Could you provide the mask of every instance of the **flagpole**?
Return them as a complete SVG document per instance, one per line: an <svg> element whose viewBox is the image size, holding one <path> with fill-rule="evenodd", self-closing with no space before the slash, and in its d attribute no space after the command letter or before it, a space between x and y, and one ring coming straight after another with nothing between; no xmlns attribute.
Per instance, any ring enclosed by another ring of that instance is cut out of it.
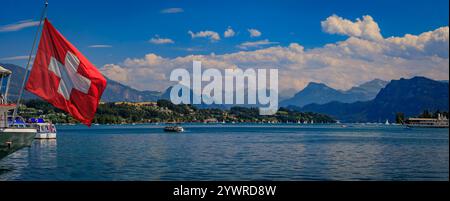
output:
<svg viewBox="0 0 450 201"><path fill-rule="evenodd" d="M26 68L22 82L22 86L21 86L17 100L16 106L13 113L12 117L12 121L14 125L15 120L22 96L23 94L24 88L27 78L33 53L35 48L37 39L40 31L41 29L43 19L45 18L48 5L48 0L45 0L44 7L42 11L39 24L35 34L32 47L29 55L27 64Z"/></svg>

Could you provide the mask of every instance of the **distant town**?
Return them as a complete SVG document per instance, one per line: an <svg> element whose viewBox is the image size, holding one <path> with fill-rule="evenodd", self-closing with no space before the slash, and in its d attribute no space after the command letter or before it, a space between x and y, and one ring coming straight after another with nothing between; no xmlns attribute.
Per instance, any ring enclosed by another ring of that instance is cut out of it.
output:
<svg viewBox="0 0 450 201"><path fill-rule="evenodd" d="M93 121L94 124L116 124L139 123L183 123L187 122L210 123L231 123L248 122L271 123L284 123L288 122L297 123L335 123L335 119L327 115L309 112L299 112L284 108L280 108L275 115L267 116L259 115L259 108L236 107L232 107L228 109L208 108L200 108L190 105L176 105L167 100L162 99L155 102L101 102L98 108L95 119ZM26 101L20 108L20 115L26 119L39 117L44 118L54 123L78 123L75 119L44 101L35 99Z"/></svg>

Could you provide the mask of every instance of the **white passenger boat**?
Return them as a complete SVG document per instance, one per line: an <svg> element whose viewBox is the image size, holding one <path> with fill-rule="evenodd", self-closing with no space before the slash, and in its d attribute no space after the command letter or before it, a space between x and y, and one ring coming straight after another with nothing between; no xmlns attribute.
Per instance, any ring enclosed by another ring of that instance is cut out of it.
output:
<svg viewBox="0 0 450 201"><path fill-rule="evenodd" d="M57 131L55 125L50 122L46 122L42 119L41 118L35 119L36 118L31 118L29 121L30 126L36 128L37 132L35 136L35 139L56 139Z"/></svg>
<svg viewBox="0 0 450 201"><path fill-rule="evenodd" d="M410 118L406 120L405 125L410 128L449 128L449 119L446 117L440 114L439 113L437 118Z"/></svg>
<svg viewBox="0 0 450 201"><path fill-rule="evenodd" d="M12 118L9 113L16 108L16 105L8 102L9 83L11 76L11 71L0 66L0 131L0 159L24 147L30 146L36 133L36 129L31 127L22 121L20 117Z"/></svg>

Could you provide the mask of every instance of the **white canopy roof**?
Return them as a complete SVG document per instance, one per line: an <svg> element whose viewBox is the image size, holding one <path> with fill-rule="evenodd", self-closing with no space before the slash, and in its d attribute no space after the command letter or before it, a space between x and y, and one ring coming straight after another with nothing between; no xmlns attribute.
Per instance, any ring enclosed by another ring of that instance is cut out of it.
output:
<svg viewBox="0 0 450 201"><path fill-rule="evenodd" d="M11 71L1 66L0 67L0 75L8 75L12 73Z"/></svg>

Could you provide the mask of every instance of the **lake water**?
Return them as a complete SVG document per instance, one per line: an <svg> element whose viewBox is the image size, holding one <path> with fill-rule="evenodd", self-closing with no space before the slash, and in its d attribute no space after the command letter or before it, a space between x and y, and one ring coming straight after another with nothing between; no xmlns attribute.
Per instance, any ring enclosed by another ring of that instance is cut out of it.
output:
<svg viewBox="0 0 450 201"><path fill-rule="evenodd" d="M164 133L161 125L102 125L89 128L82 126L58 126L58 140L35 140L32 146L16 152L0 161L0 180L449 180L449 129L409 129L398 126L352 124L345 128L338 125L304 125L288 124L278 125L238 124L234 125L224 124L189 124L184 126L186 132L181 134Z"/></svg>

